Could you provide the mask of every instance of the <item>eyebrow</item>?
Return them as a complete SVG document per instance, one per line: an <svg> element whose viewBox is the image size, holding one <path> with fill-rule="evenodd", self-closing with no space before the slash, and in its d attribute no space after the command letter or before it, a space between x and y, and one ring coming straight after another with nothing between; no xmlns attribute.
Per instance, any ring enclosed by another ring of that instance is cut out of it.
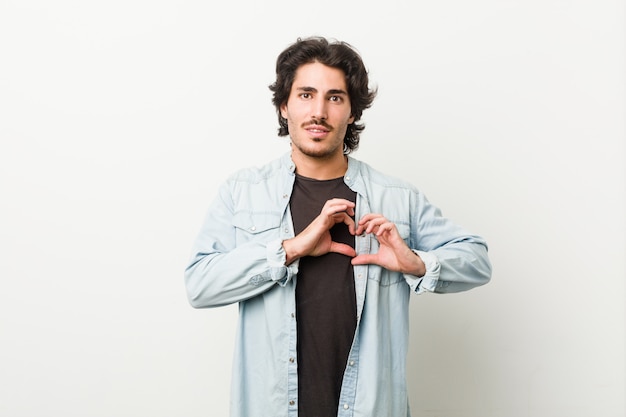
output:
<svg viewBox="0 0 626 417"><path fill-rule="evenodd" d="M347 95L347 92L341 89L331 89L329 90L328 90L327 94L334 95ZM318 92L317 88L306 86L302 86L304 87L297 87L296 89L300 91L309 92Z"/></svg>

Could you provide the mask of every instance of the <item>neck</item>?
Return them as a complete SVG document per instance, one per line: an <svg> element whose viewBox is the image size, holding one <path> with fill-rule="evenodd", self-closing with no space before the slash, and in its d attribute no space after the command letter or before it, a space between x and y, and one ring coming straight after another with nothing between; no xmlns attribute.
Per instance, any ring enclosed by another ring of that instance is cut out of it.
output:
<svg viewBox="0 0 626 417"><path fill-rule="evenodd" d="M347 170L348 164L347 158L343 153L335 156L330 156L326 158L321 158L309 157L300 153L292 152L292 159L296 167L296 172L302 176L318 180L325 180L338 178L343 176Z"/></svg>

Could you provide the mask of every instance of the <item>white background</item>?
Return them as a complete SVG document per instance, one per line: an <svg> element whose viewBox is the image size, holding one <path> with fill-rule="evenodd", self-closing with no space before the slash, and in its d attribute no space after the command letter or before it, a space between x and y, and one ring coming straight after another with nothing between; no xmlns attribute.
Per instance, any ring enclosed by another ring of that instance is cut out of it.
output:
<svg viewBox="0 0 626 417"><path fill-rule="evenodd" d="M367 125L356 157L415 184L449 217L489 240L494 276L489 285L463 294L414 296L411 309L410 390L414 417L623 417L625 413L625 98L625 14L622 0L412 1L222 2L174 0L53 1L1 1L0 12L0 416L227 416L236 306L196 311L186 303L182 274L205 211L223 178L239 167L262 164L288 150L288 140L276 137L277 124L268 86L273 80L276 55L299 36L323 35L348 41L361 52L380 95L363 117Z"/></svg>

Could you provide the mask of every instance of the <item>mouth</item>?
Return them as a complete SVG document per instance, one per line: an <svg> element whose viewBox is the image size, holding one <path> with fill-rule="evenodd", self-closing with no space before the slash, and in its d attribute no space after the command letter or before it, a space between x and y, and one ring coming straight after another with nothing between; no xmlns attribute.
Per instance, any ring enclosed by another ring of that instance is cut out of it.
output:
<svg viewBox="0 0 626 417"><path fill-rule="evenodd" d="M316 125L312 125L305 128L307 131L314 132L327 132L330 130L322 126Z"/></svg>
<svg viewBox="0 0 626 417"><path fill-rule="evenodd" d="M318 127L313 127L313 126L305 129L309 135L312 139L321 139L327 136L328 132L329 132L327 129Z"/></svg>
<svg viewBox="0 0 626 417"><path fill-rule="evenodd" d="M304 129L312 136L316 138L320 138L325 136L332 131L332 127L323 122L314 122L304 126Z"/></svg>

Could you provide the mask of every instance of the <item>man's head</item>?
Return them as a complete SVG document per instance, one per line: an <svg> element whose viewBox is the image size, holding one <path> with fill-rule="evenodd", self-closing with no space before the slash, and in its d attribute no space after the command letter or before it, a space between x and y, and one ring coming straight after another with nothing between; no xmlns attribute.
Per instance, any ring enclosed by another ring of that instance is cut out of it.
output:
<svg viewBox="0 0 626 417"><path fill-rule="evenodd" d="M276 81L269 87L273 94L272 101L277 110L279 125L278 136L289 136L288 122L281 114L281 106L285 105L289 97L297 70L303 65L316 62L342 71L345 77L348 95L351 105L351 114L354 119L352 123L348 125L344 141L344 152L348 153L358 148L361 130L366 126L358 123L364 110L371 106L376 95L376 90L370 90L368 74L360 56L350 45L344 42L331 42L318 36L298 40L287 48L278 56L276 64Z"/></svg>

